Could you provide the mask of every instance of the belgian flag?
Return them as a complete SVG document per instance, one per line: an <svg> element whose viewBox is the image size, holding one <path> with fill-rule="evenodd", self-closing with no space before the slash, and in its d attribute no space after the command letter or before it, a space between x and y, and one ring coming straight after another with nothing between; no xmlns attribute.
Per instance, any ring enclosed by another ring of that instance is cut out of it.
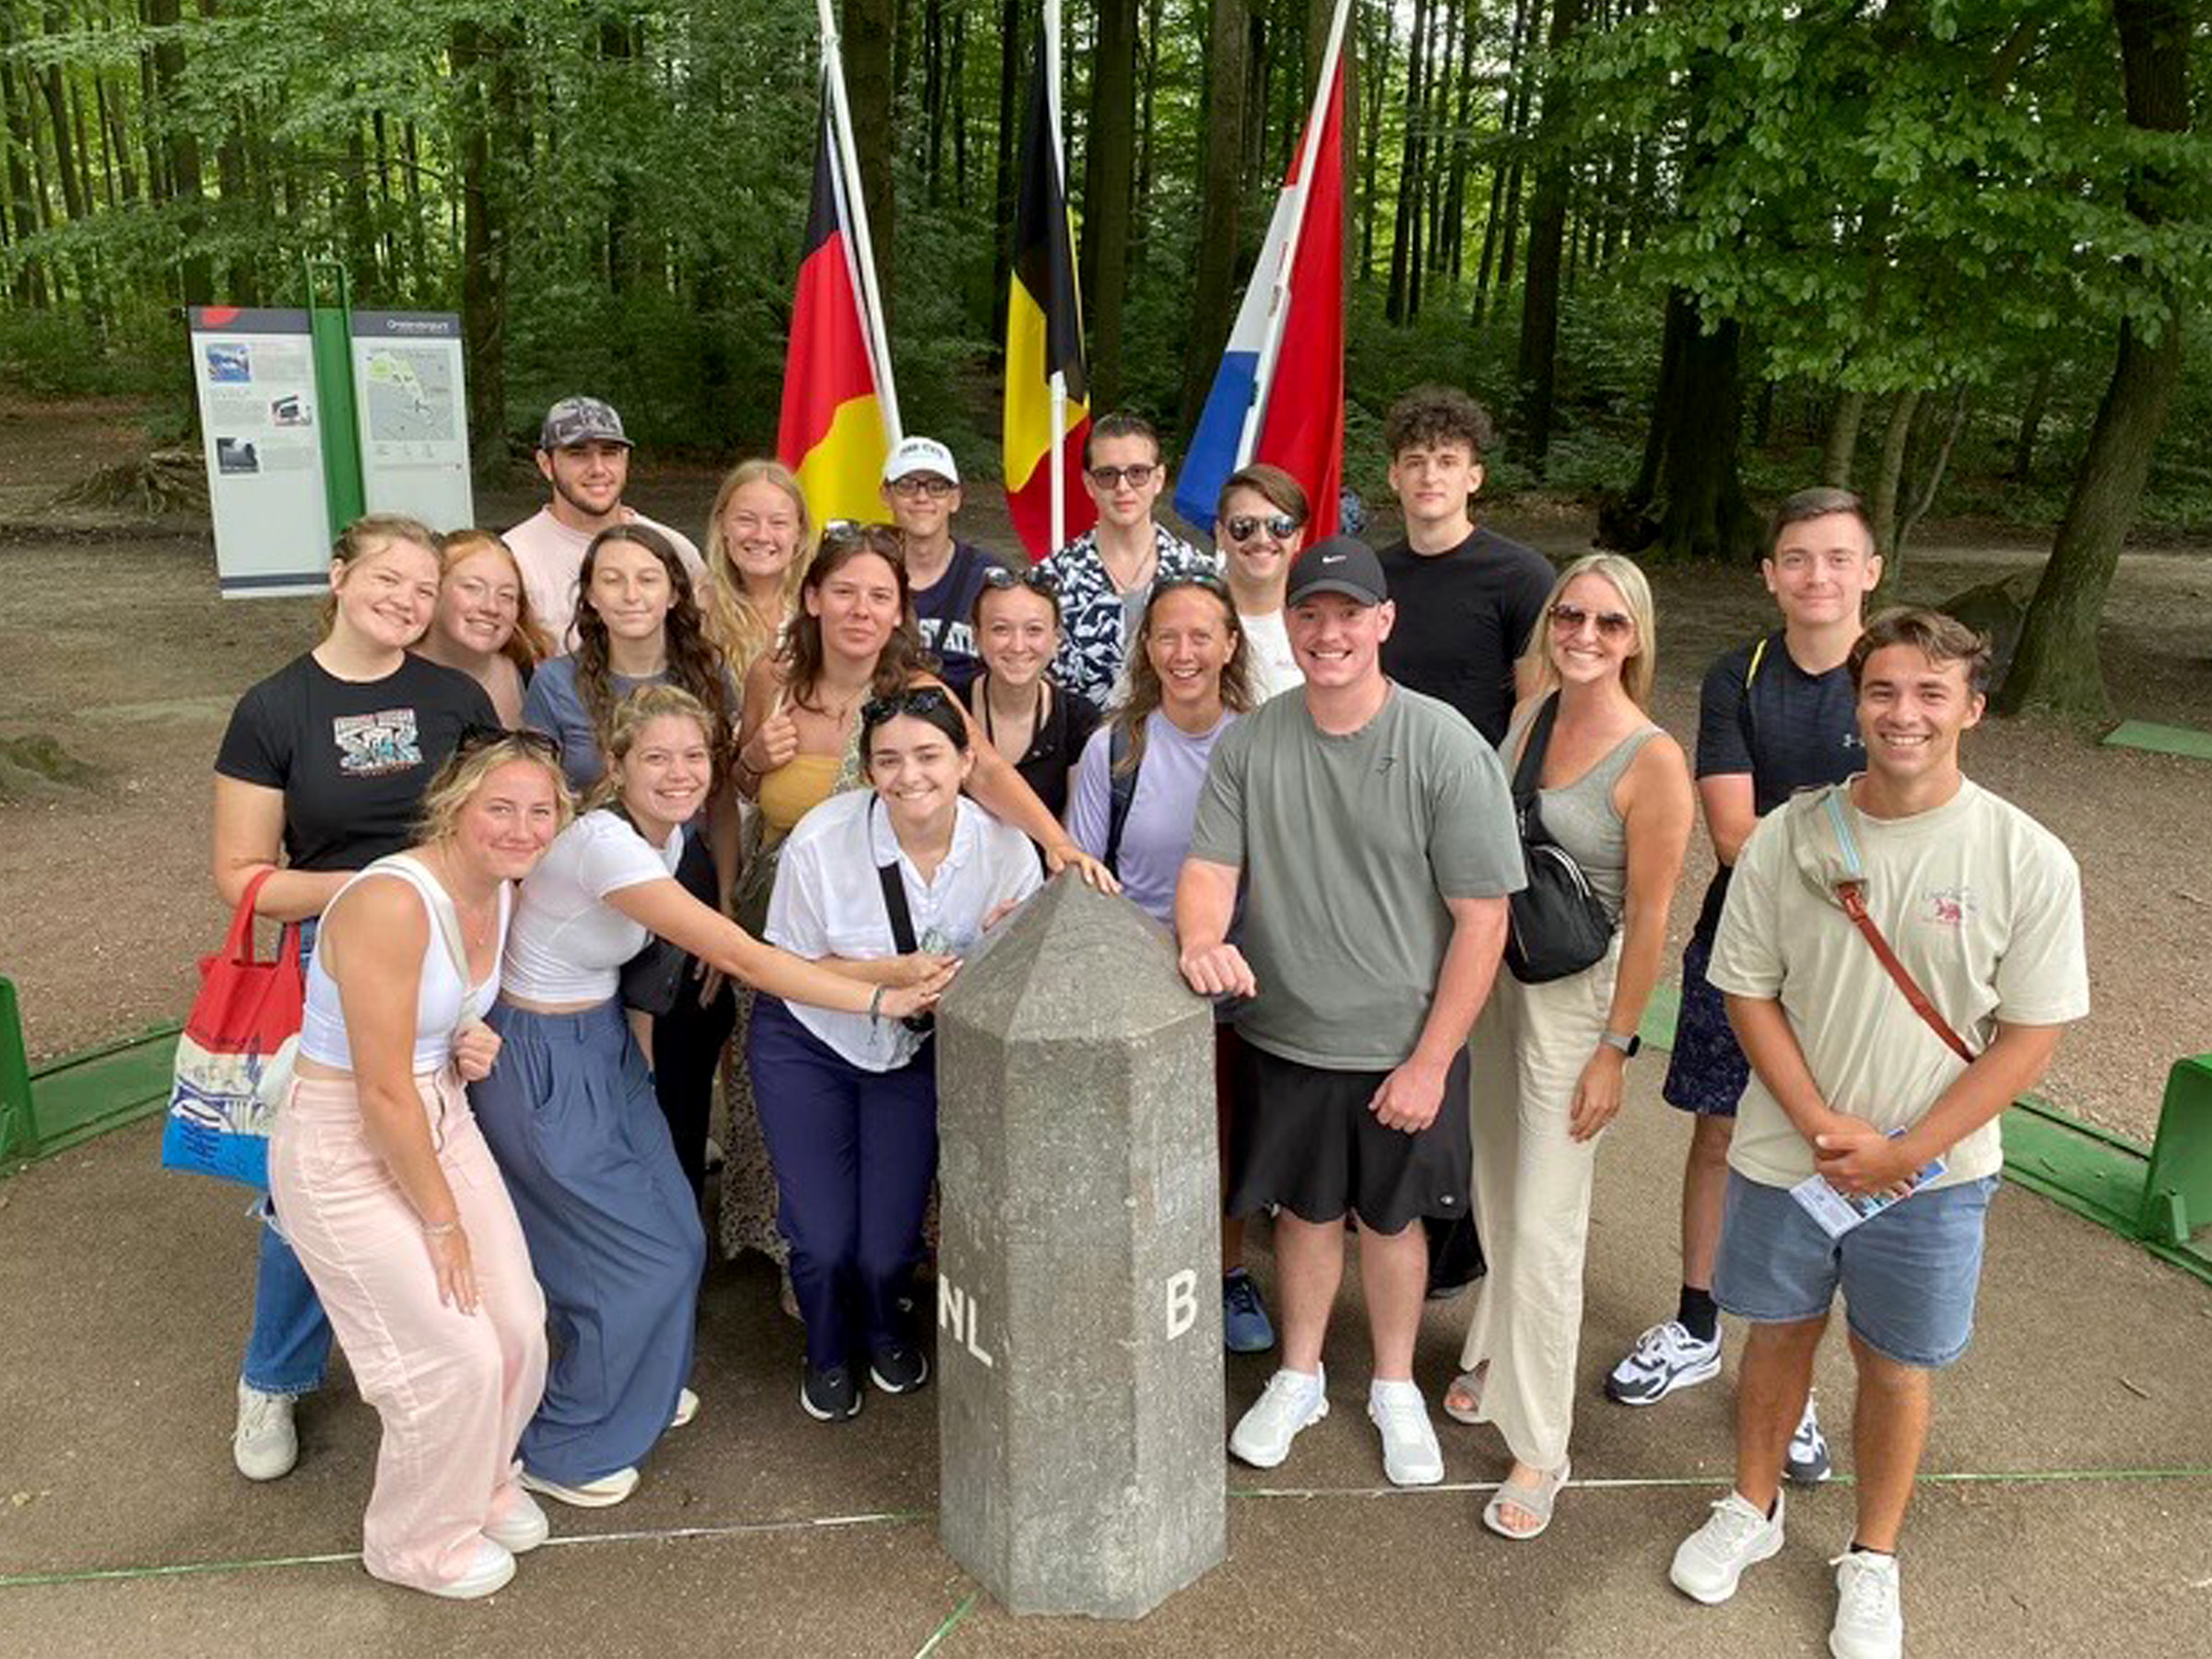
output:
<svg viewBox="0 0 2212 1659"><path fill-rule="evenodd" d="M1048 96L1046 53L1040 42L1021 142L1007 322L1004 422L1004 470L1013 524L1034 559L1053 551L1051 518L1053 423L1051 381L1056 371L1065 382L1061 466L1065 479L1064 535L1072 539L1095 521L1095 506L1081 486L1082 456L1089 424L1086 370L1071 232Z"/></svg>
<svg viewBox="0 0 2212 1659"><path fill-rule="evenodd" d="M875 354L871 348L850 195L841 169L829 91L826 84L812 195L793 310L782 389L777 454L799 477L813 522L879 520L883 513L878 489L888 444Z"/></svg>

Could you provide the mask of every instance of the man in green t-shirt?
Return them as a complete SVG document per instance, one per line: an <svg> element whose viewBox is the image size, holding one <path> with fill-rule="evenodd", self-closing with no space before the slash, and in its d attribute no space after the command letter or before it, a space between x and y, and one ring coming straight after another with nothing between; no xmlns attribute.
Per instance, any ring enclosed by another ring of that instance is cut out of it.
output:
<svg viewBox="0 0 2212 1659"><path fill-rule="evenodd" d="M1344 1217L1356 1216L1375 1365L1367 1410L1382 1434L1386 1476L1399 1486L1440 1483L1442 1458L1411 1367L1429 1263L1420 1218L1465 1215L1471 1174L1465 1041L1499 967L1507 928L1507 895L1524 885L1509 786L1495 753L1451 707L1388 680L1379 657L1394 620L1378 559L1363 543L1339 535L1304 550L1294 564L1286 593L1287 634L1306 682L1239 720L1215 747L1176 900L1183 976L1200 994L1248 996L1236 1019L1244 1048L1233 1092L1229 1213L1279 1206L1275 1226L1284 1364L1231 1434L1230 1452L1256 1467L1280 1464L1298 1431L1328 1414L1321 1352L1342 1270ZM1235 944L1229 937L1241 877L1245 893Z"/></svg>

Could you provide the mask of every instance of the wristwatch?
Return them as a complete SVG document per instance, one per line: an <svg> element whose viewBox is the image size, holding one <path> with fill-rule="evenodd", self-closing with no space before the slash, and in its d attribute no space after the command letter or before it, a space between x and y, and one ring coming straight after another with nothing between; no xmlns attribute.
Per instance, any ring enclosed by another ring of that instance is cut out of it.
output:
<svg viewBox="0 0 2212 1659"><path fill-rule="evenodd" d="M1625 1036L1610 1030L1601 1031L1601 1040L1604 1044L1616 1050L1626 1057L1633 1057L1639 1053L1641 1045L1640 1033L1631 1033Z"/></svg>

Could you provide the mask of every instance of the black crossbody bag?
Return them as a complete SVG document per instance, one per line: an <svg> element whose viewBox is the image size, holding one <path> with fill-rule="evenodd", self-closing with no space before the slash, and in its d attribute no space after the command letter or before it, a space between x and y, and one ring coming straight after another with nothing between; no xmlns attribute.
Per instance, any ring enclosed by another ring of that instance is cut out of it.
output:
<svg viewBox="0 0 2212 1659"><path fill-rule="evenodd" d="M1614 931L1614 922L1572 855L1553 841L1542 823L1538 798L1541 770L1558 710L1558 693L1547 698L1527 734L1512 784L1527 884L1510 897L1510 926L1504 961L1516 979L1526 984L1547 983L1583 971L1606 957Z"/></svg>
<svg viewBox="0 0 2212 1659"><path fill-rule="evenodd" d="M876 866L897 954L903 956L916 953L919 947L896 853L891 863ZM926 1034L934 1030L935 1013L927 1011L902 1017L901 1023L910 1031ZM870 800L869 823L872 830L876 801Z"/></svg>

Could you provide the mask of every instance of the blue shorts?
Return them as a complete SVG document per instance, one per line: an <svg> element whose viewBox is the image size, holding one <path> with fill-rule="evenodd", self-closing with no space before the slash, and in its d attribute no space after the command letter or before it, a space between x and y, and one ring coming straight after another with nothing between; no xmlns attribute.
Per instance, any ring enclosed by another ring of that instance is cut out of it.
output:
<svg viewBox="0 0 2212 1659"><path fill-rule="evenodd" d="M1946 1367L1964 1353L1971 1338L1983 1247L1984 1219L1998 1180L1993 1176L1914 1194L1834 1240L1782 1187L1764 1185L1731 1170L1713 1284L1714 1298L1725 1312L1755 1324L1795 1324L1825 1317L1840 1288L1846 1302L1849 1329L1867 1347L1898 1364L1919 1369Z"/></svg>
<svg viewBox="0 0 2212 1659"><path fill-rule="evenodd" d="M1702 929L1693 934L1683 954L1679 1011L1662 1096L1670 1105L1700 1114L1733 1118L1751 1073L1727 1017L1724 995L1706 978L1713 937Z"/></svg>

